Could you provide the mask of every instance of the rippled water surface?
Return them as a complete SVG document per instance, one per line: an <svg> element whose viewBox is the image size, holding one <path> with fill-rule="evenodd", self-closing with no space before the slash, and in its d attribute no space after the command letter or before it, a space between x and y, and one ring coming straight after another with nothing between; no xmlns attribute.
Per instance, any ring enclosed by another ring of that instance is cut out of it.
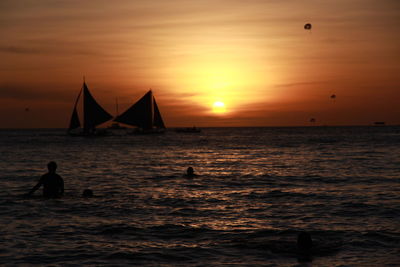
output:
<svg viewBox="0 0 400 267"><path fill-rule="evenodd" d="M296 128L206 128L199 134L176 133L172 131L160 136L115 136L99 138L66 137L63 130L0 130L0 235L0 265L103 266L250 266L294 266L301 265L324 266L399 266L400 255L400 127L300 127ZM40 198L41 191L36 192L34 198L22 197L38 180L46 170L46 163L52 159L58 163L58 172L65 180L66 194L62 199L46 200ZM296 239L299 231L309 231L314 241L313 262L305 264L297 260ZM91 188L95 194L94 198L85 199L80 196L84 188ZM187 166L193 166L197 175L192 180L184 176Z"/></svg>

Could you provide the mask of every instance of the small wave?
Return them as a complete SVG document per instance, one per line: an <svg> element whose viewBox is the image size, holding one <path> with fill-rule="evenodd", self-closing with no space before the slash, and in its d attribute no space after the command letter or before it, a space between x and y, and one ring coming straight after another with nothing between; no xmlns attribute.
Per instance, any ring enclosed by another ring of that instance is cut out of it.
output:
<svg viewBox="0 0 400 267"><path fill-rule="evenodd" d="M363 237L368 240L374 240L379 242L382 246L387 247L400 246L400 234L398 233L388 232L384 232L370 231L363 234Z"/></svg>
<svg viewBox="0 0 400 267"><path fill-rule="evenodd" d="M217 213L215 212L211 212L208 210L200 210L192 208L179 208L174 210L168 214L173 216L188 217L192 217L190 216L197 217L208 217L214 214L217 215Z"/></svg>
<svg viewBox="0 0 400 267"><path fill-rule="evenodd" d="M331 144L339 142L339 140L338 139L330 138L309 138L308 141L308 143L314 144L312 143L323 144Z"/></svg>
<svg viewBox="0 0 400 267"><path fill-rule="evenodd" d="M49 264L50 266L55 263L58 265L66 265L72 262L81 262L89 260L87 259L92 259L99 258L101 255L89 252L85 253L80 251L79 252L75 251L65 250L52 251L46 251L46 253L34 254L27 256L23 256L10 259L7 263L13 262L16 265L21 265L30 264L28 265L37 264L41 266L45 264Z"/></svg>
<svg viewBox="0 0 400 267"><path fill-rule="evenodd" d="M146 229L147 232L159 238L165 239L184 238L194 238L205 234L214 232L215 231L207 228L198 228L186 226L171 224L163 224L165 225L154 226L147 228Z"/></svg>
<svg viewBox="0 0 400 267"><path fill-rule="evenodd" d="M132 261L154 259L154 257L145 257L147 256L143 253L133 252L115 252L113 253L112 253L102 256L103 259L108 260L128 260Z"/></svg>
<svg viewBox="0 0 400 267"><path fill-rule="evenodd" d="M146 248L146 251L143 249L133 252L123 251L114 252L103 256L102 258L106 260L112 260L136 262L160 262L179 264L190 261L202 259L212 256L217 254L210 249L198 247L192 247L178 246L176 247L168 248L164 247Z"/></svg>
<svg viewBox="0 0 400 267"><path fill-rule="evenodd" d="M307 193L309 194L303 193L293 192L277 190L276 190L271 191L266 193L263 193L253 192L247 195L247 198L252 199L264 199L285 198L290 198L309 199L326 199L329 197L325 195L319 195L312 193Z"/></svg>
<svg viewBox="0 0 400 267"><path fill-rule="evenodd" d="M177 207L184 207L191 206L194 204L195 204L193 200L188 201L188 200L180 198L168 197L164 198L156 198L151 200L155 203L153 204L155 204L163 206L167 206L176 208Z"/></svg>
<svg viewBox="0 0 400 267"><path fill-rule="evenodd" d="M167 239L190 239L201 236L204 234L209 233L209 234L215 231L207 228L201 228L186 226L171 224L166 224L146 227L142 228L128 225L118 224L113 224L111 225L100 225L96 227L91 230L95 235L118 236L125 236L148 239L148 238Z"/></svg>
<svg viewBox="0 0 400 267"><path fill-rule="evenodd" d="M279 231L277 230L259 230L254 232L239 235L234 239L232 240L230 245L240 249L253 250L257 250L261 253L268 252L273 254L291 257L298 257L303 255L297 248L297 234L302 231L294 230ZM321 257L335 254L339 252L343 246L342 233L335 231L310 231L313 241L313 247L309 252L310 256L317 257Z"/></svg>
<svg viewBox="0 0 400 267"><path fill-rule="evenodd" d="M178 175L167 175L165 176L154 176L149 178L156 181L172 180L173 180L179 177Z"/></svg>
<svg viewBox="0 0 400 267"><path fill-rule="evenodd" d="M136 227L131 226L122 224L116 224L112 225L101 225L91 230L97 235L136 235L139 231L140 233L141 229Z"/></svg>

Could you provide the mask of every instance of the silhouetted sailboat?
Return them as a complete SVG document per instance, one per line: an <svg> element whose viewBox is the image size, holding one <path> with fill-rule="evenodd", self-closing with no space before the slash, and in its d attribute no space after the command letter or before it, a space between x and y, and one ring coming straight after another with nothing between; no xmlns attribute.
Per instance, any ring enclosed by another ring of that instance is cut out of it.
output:
<svg viewBox="0 0 400 267"><path fill-rule="evenodd" d="M82 87L75 102L68 130L68 134L75 136L89 136L104 135L107 133L104 131L97 131L95 127L111 119L112 117L109 113L102 108L96 101L91 94L85 82L84 82ZM81 95L83 90L83 131L77 131L81 126L77 110L78 103Z"/></svg>
<svg viewBox="0 0 400 267"><path fill-rule="evenodd" d="M139 129L133 133L145 134L156 133L164 133L165 125L162 118L156 102L151 90L140 99L127 110L123 113L115 118L114 121L133 126L135 126Z"/></svg>

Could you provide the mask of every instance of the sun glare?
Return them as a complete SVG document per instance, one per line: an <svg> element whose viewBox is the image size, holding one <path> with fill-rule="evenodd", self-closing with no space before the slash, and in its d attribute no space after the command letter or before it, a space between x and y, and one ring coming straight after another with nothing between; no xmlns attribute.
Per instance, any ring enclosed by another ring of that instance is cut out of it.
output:
<svg viewBox="0 0 400 267"><path fill-rule="evenodd" d="M224 113L226 112L226 108L224 103L220 101L217 101L213 103L213 112L219 114Z"/></svg>

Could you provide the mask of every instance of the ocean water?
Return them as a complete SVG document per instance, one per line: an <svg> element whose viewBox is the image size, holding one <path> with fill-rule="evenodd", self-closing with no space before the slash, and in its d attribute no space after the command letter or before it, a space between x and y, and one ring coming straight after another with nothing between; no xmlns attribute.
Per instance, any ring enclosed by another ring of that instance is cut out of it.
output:
<svg viewBox="0 0 400 267"><path fill-rule="evenodd" d="M172 131L160 136L114 136L99 138L66 137L63 130L0 130L0 264L4 266L32 265L45 266L299 266L400 266L400 127L308 127L264 128L205 128L198 134L177 133ZM66 191L64 198L46 200L41 198L41 189L36 192L33 198L22 198L46 171L46 163L52 160L58 163L58 172L64 179ZM298 259L296 248L297 233L305 230L311 234L314 246L311 262L305 263ZM188 166L194 167L197 176L191 179L183 176ZM85 188L93 189L95 197L86 199L80 196Z"/></svg>

